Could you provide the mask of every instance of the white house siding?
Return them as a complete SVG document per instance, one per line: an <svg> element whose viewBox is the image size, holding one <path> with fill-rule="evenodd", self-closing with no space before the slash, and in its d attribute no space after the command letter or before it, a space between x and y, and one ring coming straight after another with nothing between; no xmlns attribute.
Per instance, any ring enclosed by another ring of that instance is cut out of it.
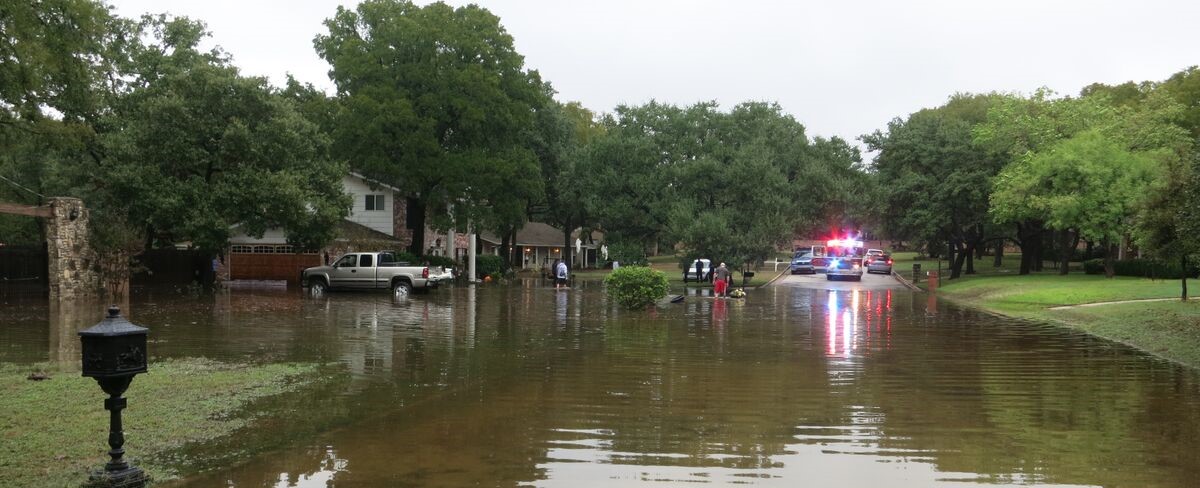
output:
<svg viewBox="0 0 1200 488"><path fill-rule="evenodd" d="M233 234L230 239L230 244L287 244L286 236L282 229L270 229L266 230L261 238L255 238L247 235L238 229L234 229Z"/></svg>
<svg viewBox="0 0 1200 488"><path fill-rule="evenodd" d="M378 187L374 189L363 179L352 175L348 175L343 178L343 189L354 199L350 214L346 219L388 235L393 235L393 216L395 197L393 190L383 187ZM380 194L385 195L384 210L366 210L366 198L367 194Z"/></svg>

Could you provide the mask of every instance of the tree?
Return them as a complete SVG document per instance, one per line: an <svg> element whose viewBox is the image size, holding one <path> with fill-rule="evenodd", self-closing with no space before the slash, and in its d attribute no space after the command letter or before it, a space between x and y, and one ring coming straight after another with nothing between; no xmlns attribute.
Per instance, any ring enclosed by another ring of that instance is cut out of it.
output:
<svg viewBox="0 0 1200 488"><path fill-rule="evenodd" d="M340 186L347 169L327 157L328 138L300 114L293 102L268 85L265 79L241 76L221 50L200 51L197 46L206 34L203 25L184 18L146 17L142 24L143 36L153 41L131 52L128 91L116 95L111 111L100 121L103 156L95 167L84 167L75 177L93 188L91 202L119 212L129 222L145 230L148 245L187 243L199 250L215 253L224 248L235 225L250 235L260 235L269 228L283 228L290 243L302 249L318 248L332 240L337 224L348 212L349 203Z"/></svg>
<svg viewBox="0 0 1200 488"><path fill-rule="evenodd" d="M314 42L318 54L332 65L330 73L343 103L334 135L336 151L366 175L404 189L411 195L408 210L414 222L412 252L422 253L426 213L439 223L451 226L466 218L499 222L511 219L512 202L536 199L541 190L537 159L526 147L536 111L546 106L547 90L536 72L525 70L523 58L514 50L512 38L489 11L474 5L456 8L438 2L422 7L406 0L367 0L352 10L341 7L325 23L329 33L317 36Z"/></svg>
<svg viewBox="0 0 1200 488"><path fill-rule="evenodd" d="M862 138L871 150L878 151L873 167L884 204L879 218L888 234L930 243L943 242L951 249L951 279L958 278L966 265L968 274L974 273L973 262L976 251L988 239L988 199L992 179L1003 165L1003 159L996 157L974 143L972 129L984 119L988 109L995 99L993 95L956 95L941 107L919 111L904 120L896 119L889 123L886 133L878 131Z"/></svg>
<svg viewBox="0 0 1200 488"><path fill-rule="evenodd" d="M1089 130L1058 143L1045 151L1030 155L1005 168L996 180L995 192L992 197L992 209L997 218L1008 221L1022 220L1037 215L1053 228L1074 228L1084 237L1105 243L1106 255L1105 266L1106 276L1113 277L1114 243L1133 229L1133 219L1146 196L1152 182L1162 177L1161 154L1130 151L1097 130Z"/></svg>
<svg viewBox="0 0 1200 488"><path fill-rule="evenodd" d="M47 117L47 109L53 109L65 122L76 122L93 117L102 103L103 91L96 89L113 69L111 50L121 45L122 20L112 17L104 3L90 0L47 0L38 2L9 2L0 11L0 59L0 124L11 125L16 119L30 121Z"/></svg>
<svg viewBox="0 0 1200 488"><path fill-rule="evenodd" d="M574 245L570 238L573 230L586 220L586 212L578 200L578 182L573 180L571 166L595 123L592 113L576 103L571 107L552 101L538 112L532 138L534 152L538 158L544 190L541 198L531 202L530 214L532 219L558 226L563 232L562 259L571 262Z"/></svg>
<svg viewBox="0 0 1200 488"><path fill-rule="evenodd" d="M91 124L104 107L108 74L114 70L112 53L119 44L127 23L112 16L102 3L88 0L48 0L40 2L12 2L0 8L0 169L0 201L34 204L42 204L42 195L72 195L57 176L60 167L85 155L95 144ZM28 217L0 215L0 235L7 244L40 244L44 238L38 222Z"/></svg>

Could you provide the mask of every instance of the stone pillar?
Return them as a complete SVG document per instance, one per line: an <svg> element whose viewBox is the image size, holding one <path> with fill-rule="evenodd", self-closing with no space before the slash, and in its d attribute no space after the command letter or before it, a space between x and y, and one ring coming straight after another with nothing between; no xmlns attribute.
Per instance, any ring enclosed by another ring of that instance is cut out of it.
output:
<svg viewBox="0 0 1200 488"><path fill-rule="evenodd" d="M49 295L51 300L70 300L79 298L96 296L100 288L99 274L96 268L95 255L90 245L88 226L89 215L81 200L76 198L56 197L48 199L47 205L52 209L52 216L44 221L48 253L48 271Z"/></svg>

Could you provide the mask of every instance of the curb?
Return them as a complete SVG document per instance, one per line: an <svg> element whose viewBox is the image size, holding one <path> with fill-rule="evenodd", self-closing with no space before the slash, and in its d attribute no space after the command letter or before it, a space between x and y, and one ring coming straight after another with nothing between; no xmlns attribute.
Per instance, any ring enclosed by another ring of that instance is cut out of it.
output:
<svg viewBox="0 0 1200 488"><path fill-rule="evenodd" d="M759 286L758 288L763 288L773 286L775 282L779 280L785 276L789 274L789 269L784 269L786 270L780 272L776 277L764 284Z"/></svg>
<svg viewBox="0 0 1200 488"><path fill-rule="evenodd" d="M893 270L891 276L902 284L906 287L913 291L921 292L925 291L902 276L897 272Z"/></svg>

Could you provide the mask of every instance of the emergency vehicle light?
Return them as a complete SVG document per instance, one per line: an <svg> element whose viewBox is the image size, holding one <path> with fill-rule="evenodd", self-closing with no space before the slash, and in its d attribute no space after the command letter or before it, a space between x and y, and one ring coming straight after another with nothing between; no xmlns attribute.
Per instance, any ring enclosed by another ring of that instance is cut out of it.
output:
<svg viewBox="0 0 1200 488"><path fill-rule="evenodd" d="M847 239L834 239L827 241L827 246L834 247L856 247L860 248L864 246L863 242L855 240Z"/></svg>

